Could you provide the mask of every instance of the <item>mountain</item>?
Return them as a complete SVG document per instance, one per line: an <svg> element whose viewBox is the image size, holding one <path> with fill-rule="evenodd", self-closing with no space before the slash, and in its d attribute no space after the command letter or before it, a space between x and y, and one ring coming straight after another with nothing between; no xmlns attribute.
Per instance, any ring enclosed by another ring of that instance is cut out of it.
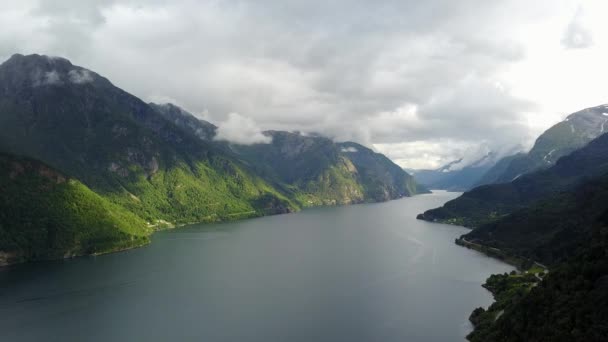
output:
<svg viewBox="0 0 608 342"><path fill-rule="evenodd" d="M334 204L343 204L387 200L427 192L423 188L417 185L412 177L383 155L375 152L361 145L352 142L336 143L330 139L320 136L280 131L266 131L266 135L272 137L272 142L268 144L242 145L232 145L233 150L256 169L261 174L280 183L287 185L305 205Z"/></svg>
<svg viewBox="0 0 608 342"><path fill-rule="evenodd" d="M149 103L150 107L155 110L168 120L172 122L177 126L186 130L203 140L207 141L211 141L216 134L217 126L214 125L204 120L199 119L189 112L171 103L161 104Z"/></svg>
<svg viewBox="0 0 608 342"><path fill-rule="evenodd" d="M263 133L272 138L272 142L268 144L241 145L216 142L214 143L243 160L254 170L277 187L291 194L304 206L315 205L342 204L376 201L384 201L428 191L415 182L412 177L383 155L375 152L361 145L352 142L336 143L330 139L319 135L303 135L297 132L267 131ZM172 104L159 105L151 104L154 109L171 109L169 118L181 128L207 140L215 134L215 126ZM213 132L202 136L197 132Z"/></svg>
<svg viewBox="0 0 608 342"><path fill-rule="evenodd" d="M475 228L483 224L494 221L517 210L522 209L537 201L562 191L566 191L589 179L600 176L608 172L608 134L604 134L584 147L558 160L556 164L550 168L524 175L509 183L493 184L478 187L447 203L443 207L427 211L419 216L420 219L457 224Z"/></svg>
<svg viewBox="0 0 608 342"><path fill-rule="evenodd" d="M588 108L570 115L563 121L553 126L539 136L531 150L526 154L520 154L508 157L489 170L476 185L510 182L520 176L527 173L554 165L560 158L580 148L605 132L608 128L608 104Z"/></svg>
<svg viewBox="0 0 608 342"><path fill-rule="evenodd" d="M49 259L79 255L104 253L143 245L149 242L148 236L153 232L142 219L93 192L83 184L40 162L26 158L0 153L0 221L0 266L12 263L40 259Z"/></svg>
<svg viewBox="0 0 608 342"><path fill-rule="evenodd" d="M213 145L178 127L147 104L111 84L108 80L89 70L73 65L66 59L35 55L26 56L15 55L0 66L0 146L5 146L8 152L35 158L79 180L96 192L152 223L167 221L173 223L226 220L296 210L298 206L235 158Z"/></svg>
<svg viewBox="0 0 608 342"><path fill-rule="evenodd" d="M523 278L519 275L492 275L485 284L493 293L497 301L487 309L477 308L471 317L476 329L467 337L472 341L604 341L608 335L608 328L605 323L608 318L608 172L602 176L586 181L569 191L554 195L490 224L484 225L463 236L468 243L480 244L495 251L504 257L516 256L540 261L550 266L551 270L540 282L532 277L532 282L516 283Z"/></svg>
<svg viewBox="0 0 608 342"><path fill-rule="evenodd" d="M0 146L9 160L13 155L25 156L34 170L52 170L64 179L51 187L29 176L19 184L12 180L12 161L5 161L3 200L0 225L0 255L3 263L110 251L144 244L152 229L195 222L212 222L291 212L306 206L380 201L412 195L423 190L416 185L413 178L384 156L355 143L337 143L319 136L306 137L286 132L267 132L274 137L273 143L245 146L213 141L216 127L173 105L148 104L113 85L110 81L94 72L74 65L66 59L39 55L24 56L17 54L0 65ZM54 190L44 193L41 188ZM24 187L23 195L17 190Z"/></svg>
<svg viewBox="0 0 608 342"><path fill-rule="evenodd" d="M465 191L471 188L495 165L496 153L488 153L478 160L461 167L463 162L462 158L451 162L435 170L409 170L419 183L430 189L438 189L452 191Z"/></svg>

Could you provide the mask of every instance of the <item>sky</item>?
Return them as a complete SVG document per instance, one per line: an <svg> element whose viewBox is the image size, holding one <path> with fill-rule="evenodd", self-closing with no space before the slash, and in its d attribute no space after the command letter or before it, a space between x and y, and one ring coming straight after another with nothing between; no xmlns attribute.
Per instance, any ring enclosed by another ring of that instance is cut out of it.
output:
<svg viewBox="0 0 608 342"><path fill-rule="evenodd" d="M491 151L503 154L530 147L538 135L570 113L608 102L608 19L608 0L549 0L457 0L298 1L278 0L261 1L129 0L24 0L16 1L0 0L0 60L4 60L15 53L60 56L105 76L116 85L148 102L171 102L219 126L221 138L239 143L269 143L261 131L271 129L320 133L339 141L352 140L374 148L406 168L435 168L461 157L471 161Z"/></svg>

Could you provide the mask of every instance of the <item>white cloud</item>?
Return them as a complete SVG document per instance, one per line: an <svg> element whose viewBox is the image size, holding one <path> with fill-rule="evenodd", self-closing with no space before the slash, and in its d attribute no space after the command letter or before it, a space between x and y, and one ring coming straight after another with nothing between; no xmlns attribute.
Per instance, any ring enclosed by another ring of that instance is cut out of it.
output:
<svg viewBox="0 0 608 342"><path fill-rule="evenodd" d="M5 29L0 32L0 59L17 52L63 56L108 78L115 84L147 101L163 96L197 113L205 113L205 119L215 123L231 121L226 113L237 112L264 128L322 133L340 140L352 139L365 144L383 146L382 152L404 164L439 164L461 158L468 147L486 144L492 149L506 145L529 145L540 132L572 112L608 101L603 82L608 78L608 23L605 19L608 3L604 0L506 0L502 1L448 0L381 0L354 5L349 0L292 2L273 0L258 2L235 0L208 1L68 0L25 0L17 2L0 2L0 19ZM567 45L587 48L564 49L563 37ZM584 16L577 13L584 7Z"/></svg>
<svg viewBox="0 0 608 342"><path fill-rule="evenodd" d="M358 149L352 146L348 147L345 148L344 146L341 150L341 152L348 153L354 153L358 152Z"/></svg>
<svg viewBox="0 0 608 342"><path fill-rule="evenodd" d="M68 76L71 82L77 84L81 84L88 83L93 81L93 78L90 71L86 70L81 70L73 69L68 72Z"/></svg>
<svg viewBox="0 0 608 342"><path fill-rule="evenodd" d="M35 87L46 85L57 85L62 83L61 76L56 70L54 70L42 73L39 69L31 75L32 85Z"/></svg>
<svg viewBox="0 0 608 342"><path fill-rule="evenodd" d="M264 135L261 130L251 118L245 117L237 113L230 113L227 120L219 123L216 136L214 138L215 140L226 141L233 143L246 145L262 143L272 143L272 137Z"/></svg>

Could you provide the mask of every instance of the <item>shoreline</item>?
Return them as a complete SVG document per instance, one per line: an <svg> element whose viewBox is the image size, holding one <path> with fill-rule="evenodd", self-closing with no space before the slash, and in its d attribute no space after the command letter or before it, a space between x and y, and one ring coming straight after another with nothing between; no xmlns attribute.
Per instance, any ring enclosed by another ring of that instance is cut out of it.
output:
<svg viewBox="0 0 608 342"><path fill-rule="evenodd" d="M153 224L148 223L148 227L153 229L152 233L145 237L149 238L143 243L119 248L111 249L106 251L83 254L64 254L63 257L26 260L18 260L22 257L15 252L0 251L0 271L4 270L10 267L20 265L39 262L60 261L76 258L89 257L94 257L108 254L124 252L130 250L146 247L152 243L149 237L156 232L173 229L178 229L187 226L197 224L213 224L239 221L263 217L292 214L306 209L313 208L333 207L348 206L362 204L383 203L406 198L411 198L416 196L432 194L432 192L422 192L409 196L402 196L380 201L366 201L346 203L325 204L309 206L306 206L294 211L285 212L263 213L251 215L246 217L223 220L204 220L196 222L175 223L164 220L158 220ZM1 258L3 255L15 257L16 261L8 261L9 257Z"/></svg>

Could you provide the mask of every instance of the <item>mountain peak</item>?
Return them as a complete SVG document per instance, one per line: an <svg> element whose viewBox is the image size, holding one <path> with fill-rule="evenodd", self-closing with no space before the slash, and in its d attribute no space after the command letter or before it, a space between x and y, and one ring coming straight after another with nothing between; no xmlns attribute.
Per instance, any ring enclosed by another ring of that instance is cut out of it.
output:
<svg viewBox="0 0 608 342"><path fill-rule="evenodd" d="M47 69L61 68L60 69L66 68L73 67L72 63L67 59L59 57L44 55L35 54L25 55L18 53L14 54L0 66L5 67L9 67L28 68L37 67Z"/></svg>
<svg viewBox="0 0 608 342"><path fill-rule="evenodd" d="M10 58L0 65L0 78L6 89L18 89L26 87L54 86L68 84L73 84L80 85L93 82L98 76L94 73L84 68L72 64L69 60L64 58L51 56L34 54L29 55L13 54Z"/></svg>

